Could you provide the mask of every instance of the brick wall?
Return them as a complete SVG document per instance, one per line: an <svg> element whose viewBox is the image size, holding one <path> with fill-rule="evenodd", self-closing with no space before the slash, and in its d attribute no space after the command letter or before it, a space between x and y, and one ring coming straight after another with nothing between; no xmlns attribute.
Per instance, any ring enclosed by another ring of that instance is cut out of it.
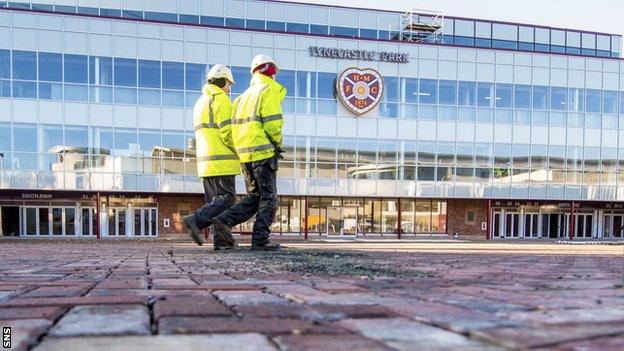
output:
<svg viewBox="0 0 624 351"><path fill-rule="evenodd" d="M469 236L475 239L486 239L486 231L482 229L482 222L485 222L487 218L487 200L468 200L458 199L456 200L448 200L447 211L448 215L447 224L447 233L451 236L457 232L460 236ZM467 214L470 210L474 212L474 221L471 223L467 221Z"/></svg>
<svg viewBox="0 0 624 351"><path fill-rule="evenodd" d="M164 238L181 236L187 234L187 231L182 222L182 216L179 212L186 213L191 213L204 203L203 195L199 195L176 196L157 196L157 199L159 207L159 236ZM164 219L170 219L170 227L165 229L164 225Z"/></svg>

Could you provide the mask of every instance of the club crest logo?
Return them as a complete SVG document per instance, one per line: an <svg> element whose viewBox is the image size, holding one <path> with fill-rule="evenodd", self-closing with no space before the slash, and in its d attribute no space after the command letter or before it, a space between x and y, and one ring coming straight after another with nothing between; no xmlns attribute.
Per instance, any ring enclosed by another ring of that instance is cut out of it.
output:
<svg viewBox="0 0 624 351"><path fill-rule="evenodd" d="M364 69L354 68L349 68L342 72L339 76L336 83L337 94L342 103L351 111L355 114L361 115L373 109L381 99L384 87L382 76L375 70L368 68Z"/></svg>

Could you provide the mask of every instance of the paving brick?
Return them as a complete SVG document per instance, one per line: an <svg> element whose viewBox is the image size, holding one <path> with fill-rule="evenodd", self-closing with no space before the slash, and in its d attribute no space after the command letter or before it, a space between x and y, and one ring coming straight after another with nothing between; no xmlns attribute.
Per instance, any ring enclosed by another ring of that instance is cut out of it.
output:
<svg viewBox="0 0 624 351"><path fill-rule="evenodd" d="M46 287L40 287L23 294L19 297L59 297L80 296L86 293L91 287L85 286L48 286Z"/></svg>
<svg viewBox="0 0 624 351"><path fill-rule="evenodd" d="M97 288L104 289L147 289L147 280L142 278L138 279L108 279L104 281L97 285Z"/></svg>
<svg viewBox="0 0 624 351"><path fill-rule="evenodd" d="M624 350L624 335L620 335L618 336L597 338L593 338L589 340L579 340L547 347L535 349L537 351L545 351L549 350L562 351L588 351L592 350L609 351L619 351Z"/></svg>
<svg viewBox="0 0 624 351"><path fill-rule="evenodd" d="M278 336L273 339L279 346L282 351L311 351L315 350L332 351L357 350L376 351L389 351L394 350L380 342L365 338L359 335L348 335L296 335Z"/></svg>
<svg viewBox="0 0 624 351"><path fill-rule="evenodd" d="M119 351L167 351L171 350L202 351L242 350L249 351L268 351L277 350L265 336L255 333L243 333L239 334L186 335L125 336L78 338L74 337L60 338L48 338L33 350L38 351L94 350Z"/></svg>
<svg viewBox="0 0 624 351"><path fill-rule="evenodd" d="M31 345L36 343L37 339L51 326L52 322L46 319L27 319L13 320L0 318L0 327L11 327L11 350L16 350L20 351L25 350Z"/></svg>
<svg viewBox="0 0 624 351"><path fill-rule="evenodd" d="M208 290L203 289L172 289L170 290L156 289L92 289L86 296L106 296L129 295L134 295L150 297L169 296L212 296Z"/></svg>
<svg viewBox="0 0 624 351"><path fill-rule="evenodd" d="M263 293L259 291L215 291L214 294L217 298L225 303L230 306L243 305L275 304L284 304L289 302L284 299L278 297L267 293Z"/></svg>
<svg viewBox="0 0 624 351"><path fill-rule="evenodd" d="M168 316L233 316L233 314L227 307L211 296L202 297L192 296L187 296L181 297L171 296L164 299L158 299L154 306L154 310L155 318L159 319Z"/></svg>
<svg viewBox="0 0 624 351"><path fill-rule="evenodd" d="M492 346L476 341L471 340L463 335L451 332L407 319L401 318L394 318L392 319L349 319L338 322L339 324L353 331L360 333L369 338L383 342L393 348L400 350L414 350L415 345L418 345L418 349L429 350L447 350L452 349L477 350L496 350L501 348Z"/></svg>
<svg viewBox="0 0 624 351"><path fill-rule="evenodd" d="M33 298L24 298L18 297L8 301L0 303L0 307L26 307L49 306L69 306L67 307L82 305L94 305L98 304L102 305L115 304L146 304L148 298L143 296L131 295L120 295L116 296L92 296L70 297Z"/></svg>
<svg viewBox="0 0 624 351"><path fill-rule="evenodd" d="M43 319L54 320L63 313L67 309L58 307L28 307L24 308L0 308L0 319Z"/></svg>
<svg viewBox="0 0 624 351"><path fill-rule="evenodd" d="M102 306L80 306L72 308L66 315L62 317L51 331L49 335L56 336L102 335L150 334L150 319L148 311L145 306L137 305L104 305Z"/></svg>
<svg viewBox="0 0 624 351"><path fill-rule="evenodd" d="M217 317L164 317L159 320L158 329L161 334L185 334L208 333L241 332L256 332L268 335L291 334L295 333L326 334L339 334L346 333L346 329L338 325L332 324L318 324L313 322L296 319L270 318L253 318Z"/></svg>

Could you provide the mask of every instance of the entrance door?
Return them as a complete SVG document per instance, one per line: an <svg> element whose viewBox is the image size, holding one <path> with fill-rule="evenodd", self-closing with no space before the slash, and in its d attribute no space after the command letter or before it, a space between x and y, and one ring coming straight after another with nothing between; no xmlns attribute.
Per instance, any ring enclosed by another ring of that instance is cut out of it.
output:
<svg viewBox="0 0 624 351"><path fill-rule="evenodd" d="M593 228L593 214L576 214L576 230L575 237L582 238L592 238Z"/></svg>
<svg viewBox="0 0 624 351"><path fill-rule="evenodd" d="M157 208L134 208L134 236L157 236Z"/></svg>
<svg viewBox="0 0 624 351"><path fill-rule="evenodd" d="M505 224L504 222L505 229L504 233L506 238L518 238L519 234L519 228L520 224L519 217L519 212L506 212L505 217Z"/></svg>
<svg viewBox="0 0 624 351"><path fill-rule="evenodd" d="M108 207L108 236L126 236L126 217L125 219L126 212L126 208L122 207Z"/></svg>
<svg viewBox="0 0 624 351"><path fill-rule="evenodd" d="M502 218L502 213L499 209L498 211L494 211L493 215L492 226L492 237L495 238L500 238L502 233L501 226L502 228L501 216Z"/></svg>
<svg viewBox="0 0 624 351"><path fill-rule="evenodd" d="M20 224L19 206L4 206L0 208L1 216L0 223L1 221L1 233L5 236L18 236L20 233L19 222Z"/></svg>
<svg viewBox="0 0 624 351"><path fill-rule="evenodd" d="M525 213L524 221L523 234L524 238L539 238L539 217L540 217L539 213Z"/></svg>
<svg viewBox="0 0 624 351"><path fill-rule="evenodd" d="M603 238L620 238L624 237L623 233L624 231L624 215L618 214L606 214L605 217L604 231Z"/></svg>
<svg viewBox="0 0 624 351"><path fill-rule="evenodd" d="M95 229L95 208L89 207L83 207L81 210L80 224L82 232L82 236L93 236Z"/></svg>
<svg viewBox="0 0 624 351"><path fill-rule="evenodd" d="M327 228L326 235L331 236L342 235L342 218L341 207L327 207Z"/></svg>
<svg viewBox="0 0 624 351"><path fill-rule="evenodd" d="M351 235L355 236L358 232L359 223L358 212L358 207L343 207L342 209L343 231L343 235Z"/></svg>

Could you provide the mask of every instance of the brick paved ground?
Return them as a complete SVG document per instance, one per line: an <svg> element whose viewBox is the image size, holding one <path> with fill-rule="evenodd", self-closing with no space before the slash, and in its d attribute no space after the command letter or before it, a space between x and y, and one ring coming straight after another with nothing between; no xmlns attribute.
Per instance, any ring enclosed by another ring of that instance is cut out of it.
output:
<svg viewBox="0 0 624 351"><path fill-rule="evenodd" d="M624 331L623 246L587 245L458 243L347 244L291 243L289 249L279 253L261 253L242 251L222 253L184 243L128 241L113 242L73 241L2 241L0 245L0 326L12 326L13 350L338 350L499 350L503 349L624 350Z"/></svg>

